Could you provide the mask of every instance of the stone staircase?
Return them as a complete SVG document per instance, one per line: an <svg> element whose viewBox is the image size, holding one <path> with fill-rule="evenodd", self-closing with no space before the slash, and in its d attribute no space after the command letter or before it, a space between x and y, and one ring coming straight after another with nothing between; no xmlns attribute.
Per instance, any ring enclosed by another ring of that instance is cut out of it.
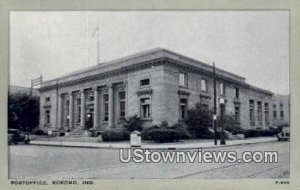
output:
<svg viewBox="0 0 300 190"><path fill-rule="evenodd" d="M74 129L74 130L70 132L69 137L81 137L88 136L86 134L86 130L80 129L82 128L76 128L78 129Z"/></svg>

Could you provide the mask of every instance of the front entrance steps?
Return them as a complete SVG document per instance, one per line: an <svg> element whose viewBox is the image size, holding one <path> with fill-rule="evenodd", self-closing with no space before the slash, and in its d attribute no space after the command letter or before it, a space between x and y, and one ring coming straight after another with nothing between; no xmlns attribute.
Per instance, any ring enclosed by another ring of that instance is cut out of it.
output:
<svg viewBox="0 0 300 190"><path fill-rule="evenodd" d="M83 137L87 136L87 130L84 130L80 128L75 128L77 129L72 130L69 135L69 137Z"/></svg>

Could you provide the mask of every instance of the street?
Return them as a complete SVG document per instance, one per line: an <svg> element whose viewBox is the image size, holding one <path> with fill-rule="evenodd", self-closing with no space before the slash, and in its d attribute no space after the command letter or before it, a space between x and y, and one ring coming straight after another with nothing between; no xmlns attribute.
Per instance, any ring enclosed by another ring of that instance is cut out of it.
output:
<svg viewBox="0 0 300 190"><path fill-rule="evenodd" d="M15 145L9 147L9 175L10 179L65 179L69 178L82 179L151 179L170 178L168 179L181 178L204 178L222 179L227 178L231 179L246 178L289 178L289 142L271 142L255 144L232 146L202 149L206 151L235 151L239 154L245 151L278 151L278 163L226 163L189 163L136 163L132 162L128 163L121 163L119 159L119 149L77 148L45 146L27 145Z"/></svg>

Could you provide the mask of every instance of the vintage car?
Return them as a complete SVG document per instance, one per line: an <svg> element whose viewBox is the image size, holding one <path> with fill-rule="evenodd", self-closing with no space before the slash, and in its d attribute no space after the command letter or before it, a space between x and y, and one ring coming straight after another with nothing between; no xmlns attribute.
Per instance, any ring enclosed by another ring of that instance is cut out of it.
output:
<svg viewBox="0 0 300 190"><path fill-rule="evenodd" d="M276 135L278 139L278 141L286 141L290 139L290 131L289 127L284 127L280 130L282 131L280 132Z"/></svg>
<svg viewBox="0 0 300 190"><path fill-rule="evenodd" d="M8 129L8 143L9 145L14 144L24 143L25 144L29 144L30 140L29 135L29 133L27 133L23 132L18 129Z"/></svg>

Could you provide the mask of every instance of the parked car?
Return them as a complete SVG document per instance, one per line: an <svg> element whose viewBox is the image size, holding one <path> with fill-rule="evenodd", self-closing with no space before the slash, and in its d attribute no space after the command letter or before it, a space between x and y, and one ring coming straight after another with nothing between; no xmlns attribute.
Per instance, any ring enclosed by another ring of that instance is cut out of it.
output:
<svg viewBox="0 0 300 190"><path fill-rule="evenodd" d="M8 129L8 143L9 145L14 144L24 143L25 144L29 144L30 140L29 133L27 133L23 132L18 129Z"/></svg>
<svg viewBox="0 0 300 190"><path fill-rule="evenodd" d="M278 139L278 141L286 141L290 139L290 131L289 127L283 127L281 131L282 132L280 132L276 135Z"/></svg>

